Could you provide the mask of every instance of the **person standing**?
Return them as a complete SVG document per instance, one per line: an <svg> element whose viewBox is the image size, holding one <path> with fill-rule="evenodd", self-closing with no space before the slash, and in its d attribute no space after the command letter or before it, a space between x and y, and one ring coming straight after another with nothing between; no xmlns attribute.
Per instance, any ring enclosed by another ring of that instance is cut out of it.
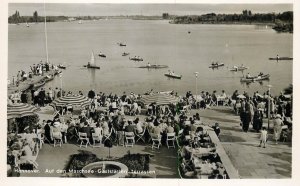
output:
<svg viewBox="0 0 300 186"><path fill-rule="evenodd" d="M259 147L260 146L261 148L263 143L263 148L266 148L267 137L268 135L266 128L267 127L263 127L261 131L260 143Z"/></svg>
<svg viewBox="0 0 300 186"><path fill-rule="evenodd" d="M280 139L281 130L283 123L282 118L281 120L281 115L279 114L278 113L273 121L274 127L273 125L274 135L274 139L276 144L278 144L278 140Z"/></svg>

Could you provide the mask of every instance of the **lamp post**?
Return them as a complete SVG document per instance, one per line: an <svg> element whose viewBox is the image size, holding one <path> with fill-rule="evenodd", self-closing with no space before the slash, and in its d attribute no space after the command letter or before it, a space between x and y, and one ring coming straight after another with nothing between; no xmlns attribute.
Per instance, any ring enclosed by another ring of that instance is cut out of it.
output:
<svg viewBox="0 0 300 186"><path fill-rule="evenodd" d="M62 97L62 73L59 74L60 80L60 90L61 88L60 93L60 97Z"/></svg>
<svg viewBox="0 0 300 186"><path fill-rule="evenodd" d="M195 93L196 105L196 109L197 107L197 83L198 73L200 72L194 72L196 80L195 83L195 87L196 89Z"/></svg>
<svg viewBox="0 0 300 186"><path fill-rule="evenodd" d="M269 131L270 121L270 100L271 102L270 92L272 85L267 85L268 89L268 129Z"/></svg>
<svg viewBox="0 0 300 186"><path fill-rule="evenodd" d="M195 85L196 89L195 95L197 96L197 83L198 73L200 72L194 72L196 79L196 87Z"/></svg>

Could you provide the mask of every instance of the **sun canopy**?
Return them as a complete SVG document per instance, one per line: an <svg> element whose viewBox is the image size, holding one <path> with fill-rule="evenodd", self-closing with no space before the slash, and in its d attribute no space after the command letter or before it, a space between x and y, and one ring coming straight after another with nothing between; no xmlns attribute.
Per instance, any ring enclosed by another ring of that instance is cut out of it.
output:
<svg viewBox="0 0 300 186"><path fill-rule="evenodd" d="M39 111L40 109L32 105L21 103L17 103L13 104L8 104L7 107L7 119L18 118L25 117L23 116L28 116L36 114L36 111Z"/></svg>
<svg viewBox="0 0 300 186"><path fill-rule="evenodd" d="M167 105L173 103L177 103L179 99L179 98L176 97L169 94L164 94L157 93L150 95L146 95L141 98L141 102L142 102L147 105L155 102L158 105Z"/></svg>
<svg viewBox="0 0 300 186"><path fill-rule="evenodd" d="M75 107L83 107L87 106L91 104L91 101L87 97L80 95L66 95L66 96L55 99L51 104L53 106L62 106L71 105Z"/></svg>

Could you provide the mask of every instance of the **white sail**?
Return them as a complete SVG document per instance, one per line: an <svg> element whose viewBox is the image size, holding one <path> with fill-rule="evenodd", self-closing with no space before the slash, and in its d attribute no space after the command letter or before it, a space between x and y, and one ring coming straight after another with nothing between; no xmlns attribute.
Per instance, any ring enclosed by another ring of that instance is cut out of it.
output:
<svg viewBox="0 0 300 186"><path fill-rule="evenodd" d="M91 58L91 59L89 63L90 66L95 66L95 60L94 53L92 51Z"/></svg>

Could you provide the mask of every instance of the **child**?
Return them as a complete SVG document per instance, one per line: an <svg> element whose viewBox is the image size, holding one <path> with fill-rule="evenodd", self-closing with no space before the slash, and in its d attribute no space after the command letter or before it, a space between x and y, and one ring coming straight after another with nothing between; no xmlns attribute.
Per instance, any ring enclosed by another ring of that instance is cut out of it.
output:
<svg viewBox="0 0 300 186"><path fill-rule="evenodd" d="M259 146L261 147L263 143L264 146L263 147L264 149L266 147L267 137L268 136L267 132L266 127L263 127L261 131L260 144Z"/></svg>

